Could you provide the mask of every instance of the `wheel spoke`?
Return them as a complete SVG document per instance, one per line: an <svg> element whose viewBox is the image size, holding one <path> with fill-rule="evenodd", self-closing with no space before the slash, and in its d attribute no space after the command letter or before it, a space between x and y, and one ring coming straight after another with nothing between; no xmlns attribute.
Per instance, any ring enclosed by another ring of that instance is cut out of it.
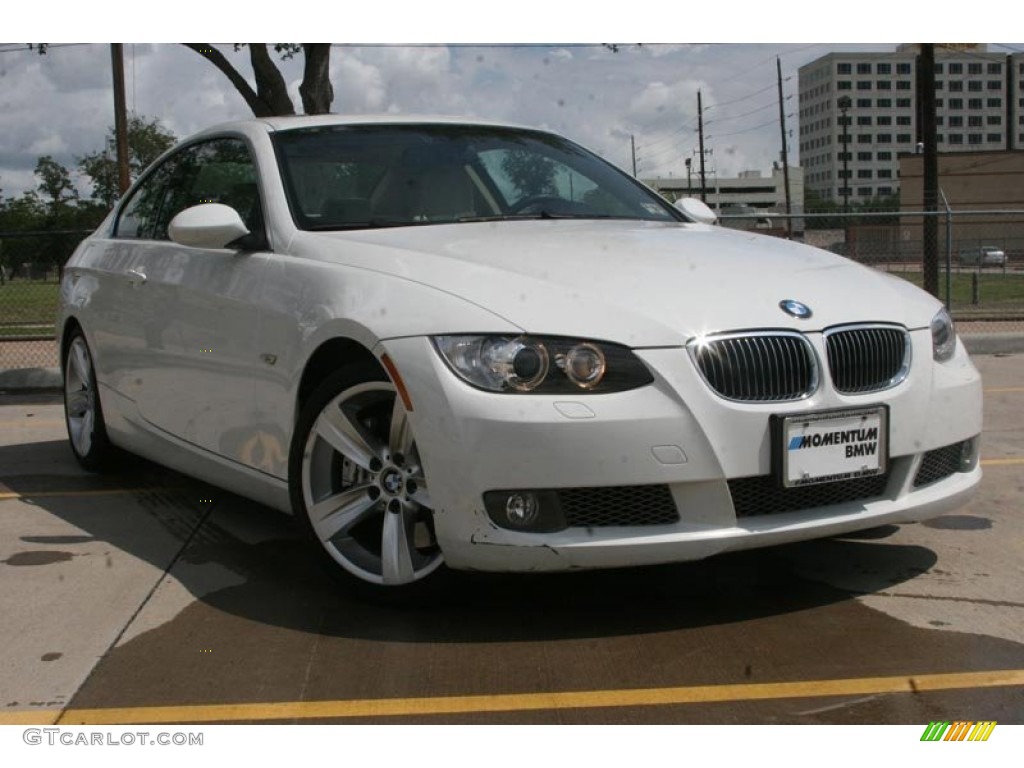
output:
<svg viewBox="0 0 1024 768"><path fill-rule="evenodd" d="M415 573L412 559L411 544L406 524L404 513L397 513L385 512L385 516L382 537L382 575L385 584L404 584L412 581Z"/></svg>
<svg viewBox="0 0 1024 768"><path fill-rule="evenodd" d="M413 479L416 486L415 492L409 494L409 497L421 507L432 510L433 508L427 487L424 480L421 476Z"/></svg>
<svg viewBox="0 0 1024 768"><path fill-rule="evenodd" d="M89 388L91 384L89 372L90 370L90 364L88 358L88 354L83 343L76 339L71 348L71 362L75 373L84 388Z"/></svg>
<svg viewBox="0 0 1024 768"><path fill-rule="evenodd" d="M371 444L358 425L351 421L340 408L329 406L320 415L314 427L317 434L337 451L351 460L364 469L368 469L372 459L377 457L380 451Z"/></svg>
<svg viewBox="0 0 1024 768"><path fill-rule="evenodd" d="M396 396L394 400L389 437L389 445L392 455L397 453L408 456L412 447L413 437L408 417L408 413L401 398Z"/></svg>
<svg viewBox="0 0 1024 768"><path fill-rule="evenodd" d="M78 435L77 446L81 455L89 454L94 426L94 410L88 407L82 418L80 431Z"/></svg>
<svg viewBox="0 0 1024 768"><path fill-rule="evenodd" d="M370 486L366 484L350 488L314 504L310 511L310 518L321 541L328 541L341 532L345 532L368 517L378 503L367 494Z"/></svg>

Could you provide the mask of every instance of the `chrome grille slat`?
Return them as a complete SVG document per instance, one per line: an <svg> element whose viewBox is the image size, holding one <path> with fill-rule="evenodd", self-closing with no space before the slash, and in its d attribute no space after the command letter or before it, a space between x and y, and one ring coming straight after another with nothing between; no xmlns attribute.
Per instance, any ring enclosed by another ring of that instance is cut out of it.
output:
<svg viewBox="0 0 1024 768"><path fill-rule="evenodd" d="M880 391L896 385L906 377L910 362L909 334L903 328L881 325L863 325L829 329L824 335L829 368L835 390L844 394L860 394Z"/></svg>
<svg viewBox="0 0 1024 768"><path fill-rule="evenodd" d="M748 402L776 402L802 399L815 389L817 381L814 354L807 340L799 333L780 331L725 335L700 340L690 345L690 353L705 380L714 391L727 399Z"/></svg>

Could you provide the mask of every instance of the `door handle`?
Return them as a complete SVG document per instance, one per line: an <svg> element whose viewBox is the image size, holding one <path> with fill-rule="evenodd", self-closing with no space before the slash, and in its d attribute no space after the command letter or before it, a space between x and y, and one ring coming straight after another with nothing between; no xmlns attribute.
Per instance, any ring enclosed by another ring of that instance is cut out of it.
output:
<svg viewBox="0 0 1024 768"><path fill-rule="evenodd" d="M131 269L126 271L128 282L134 286L141 285L145 283L147 279L146 275L139 270Z"/></svg>

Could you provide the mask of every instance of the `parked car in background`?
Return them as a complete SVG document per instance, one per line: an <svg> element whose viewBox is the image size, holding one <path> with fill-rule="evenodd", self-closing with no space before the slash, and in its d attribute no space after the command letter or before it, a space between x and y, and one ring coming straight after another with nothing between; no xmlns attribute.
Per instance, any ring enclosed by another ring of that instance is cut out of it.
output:
<svg viewBox="0 0 1024 768"><path fill-rule="evenodd" d="M960 251L960 265L995 266L1005 266L1007 262L1006 255L1003 249L995 246L980 246L980 247Z"/></svg>
<svg viewBox="0 0 1024 768"><path fill-rule="evenodd" d="M673 205L597 156L552 132L439 119L322 116L260 119L224 125L199 133L160 158L70 259L62 275L59 326L67 424L73 454L88 469L103 468L117 446L294 515L323 563L352 587L389 594L417 592L446 568L512 572L557 571L663 563L925 519L958 508L980 484L981 381L940 302L908 283L811 246L714 226L714 213L694 199Z"/></svg>

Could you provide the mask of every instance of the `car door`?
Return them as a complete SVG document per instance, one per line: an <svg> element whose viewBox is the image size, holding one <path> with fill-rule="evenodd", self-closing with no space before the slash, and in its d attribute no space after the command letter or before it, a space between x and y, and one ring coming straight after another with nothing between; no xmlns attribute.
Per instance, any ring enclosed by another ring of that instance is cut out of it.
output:
<svg viewBox="0 0 1024 768"><path fill-rule="evenodd" d="M123 210L115 235L129 254L124 279L131 287L122 318L127 345L135 350L126 387L143 424L235 461L251 464L253 378L259 363L255 348L258 313L256 302L267 256L266 251L229 248L213 250L183 246L169 240L166 227L175 214L193 205L215 201L235 207L251 230L260 231L263 225L256 167L250 151L242 139L225 137L189 145L163 163Z"/></svg>

